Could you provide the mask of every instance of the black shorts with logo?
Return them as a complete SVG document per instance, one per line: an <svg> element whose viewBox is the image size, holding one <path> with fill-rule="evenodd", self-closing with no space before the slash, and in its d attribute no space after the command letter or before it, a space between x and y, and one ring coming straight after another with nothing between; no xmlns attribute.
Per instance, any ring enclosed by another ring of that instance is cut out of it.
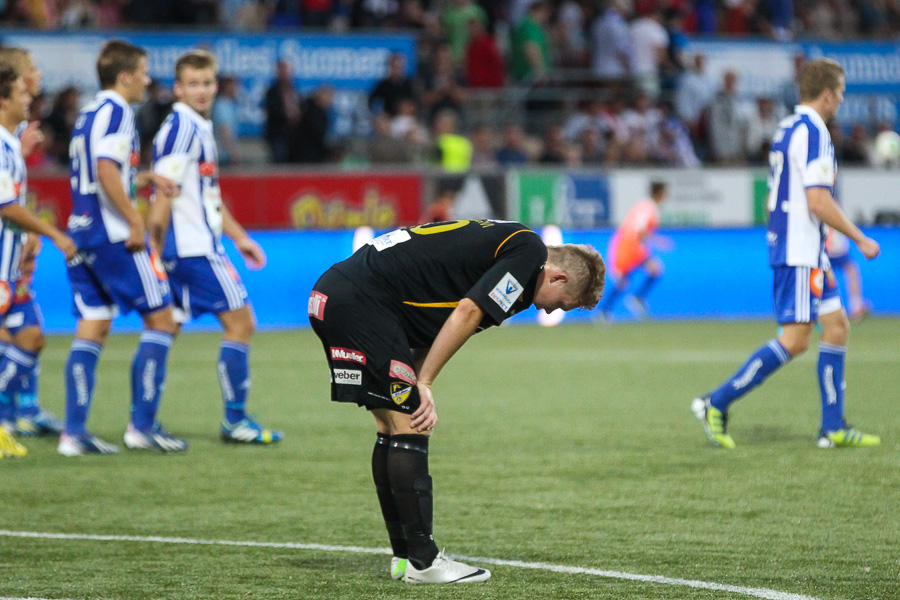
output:
<svg viewBox="0 0 900 600"><path fill-rule="evenodd" d="M308 312L312 328L322 342L328 362L331 378L332 401L353 402L370 410L380 408L411 414L419 407L420 402L409 341L398 316L387 303L361 290L346 277L334 269L329 269L316 283L309 299Z"/></svg>

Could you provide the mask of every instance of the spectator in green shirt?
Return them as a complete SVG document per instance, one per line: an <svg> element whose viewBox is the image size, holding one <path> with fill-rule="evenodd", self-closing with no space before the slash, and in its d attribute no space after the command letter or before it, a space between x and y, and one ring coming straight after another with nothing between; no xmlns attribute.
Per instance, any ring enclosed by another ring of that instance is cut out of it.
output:
<svg viewBox="0 0 900 600"><path fill-rule="evenodd" d="M470 35L468 22L474 18L486 27L488 23L488 16L482 7L471 0L452 0L452 4L444 12L442 16L442 23L451 47L454 63L459 65L465 56L465 52L470 41Z"/></svg>
<svg viewBox="0 0 900 600"><path fill-rule="evenodd" d="M539 81L543 78L551 63L551 57L548 34L546 27L550 14L549 5L543 1L538 1L531 5L526 16L513 31L511 44L512 58L511 62L513 75L518 81Z"/></svg>

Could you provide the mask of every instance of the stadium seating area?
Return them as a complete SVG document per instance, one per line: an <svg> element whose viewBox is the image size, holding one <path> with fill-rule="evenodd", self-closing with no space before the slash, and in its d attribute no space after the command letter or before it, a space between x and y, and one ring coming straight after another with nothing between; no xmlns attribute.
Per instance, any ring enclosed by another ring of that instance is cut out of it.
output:
<svg viewBox="0 0 900 600"><path fill-rule="evenodd" d="M413 32L417 38L417 65L401 65L397 77L387 76L369 95L364 132L348 136L328 133L334 96L327 90L297 90L274 79L266 117L291 144L273 137L242 140L223 132L235 131L236 105L245 90L226 73L214 120L218 123L223 163L439 164L446 151L439 140L449 132L463 134L471 144L471 167L493 167L527 163L564 166L654 165L688 167L704 164L763 164L768 133L796 100L795 88L754 98L735 95L738 74L709 75L702 55L684 51L688 35L738 39L750 36L774 40L888 38L900 29L900 2L820 2L676 0L544 1L406 0L380 3L367 0L276 1L202 0L160 2L70 0L7 3L0 23L45 30L114 30L124 28L202 29L219 28L250 32L327 32L384 31ZM32 118L41 119L47 142L30 160L31 168L65 164L68 134L85 91L71 87L38 100ZM872 139L887 123L843 123L832 131L842 164L872 164ZM141 112L142 129L154 132L171 105L170 91L156 84ZM285 82L290 80L289 66L283 64Z"/></svg>

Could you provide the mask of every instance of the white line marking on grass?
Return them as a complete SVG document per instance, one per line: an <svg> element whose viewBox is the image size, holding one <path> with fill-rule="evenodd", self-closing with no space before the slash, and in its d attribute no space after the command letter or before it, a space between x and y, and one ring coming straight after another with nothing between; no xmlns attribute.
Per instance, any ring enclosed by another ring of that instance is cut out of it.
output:
<svg viewBox="0 0 900 600"><path fill-rule="evenodd" d="M770 600L820 600L814 597L769 589L736 586L696 580L691 580L570 566L483 557L473 557L454 555L458 559L494 565L569 574L592 575L607 578L681 586L727 592ZM0 530L0 536L8 537L71 540L160 543L175 544L294 549L330 552L344 552L364 554L391 555L391 550L387 548L373 548L316 544L191 539L191 538L125 536L117 535L72 534ZM1 598L0 600L27 600Z"/></svg>

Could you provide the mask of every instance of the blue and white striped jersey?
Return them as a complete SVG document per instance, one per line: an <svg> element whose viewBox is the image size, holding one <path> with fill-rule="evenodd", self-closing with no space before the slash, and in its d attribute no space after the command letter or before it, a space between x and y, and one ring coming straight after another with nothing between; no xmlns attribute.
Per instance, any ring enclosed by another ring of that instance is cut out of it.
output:
<svg viewBox="0 0 900 600"><path fill-rule="evenodd" d="M0 207L15 203L25 206L27 191L26 168L21 152L21 146L18 137L0 125ZM0 281L14 283L20 278L19 263L24 233L17 225L0 218Z"/></svg>
<svg viewBox="0 0 900 600"><path fill-rule="evenodd" d="M829 263L824 247L826 226L810 211L806 194L807 188L824 187L833 195L837 170L833 144L825 123L819 114L811 108L801 105L796 107L794 114L782 120L773 140L769 157L770 167L768 204L769 220L767 236L770 266L800 266L828 269Z"/></svg>
<svg viewBox="0 0 900 600"><path fill-rule="evenodd" d="M154 171L175 181L180 186L178 195L173 201L169 232L162 254L164 258L204 256L225 253L221 242L222 230L222 205L219 181L217 152L212 123L185 104L180 102L174 104L172 113L167 117L154 139L153 147Z"/></svg>
<svg viewBox="0 0 900 600"><path fill-rule="evenodd" d="M89 248L108 243L122 242L128 238L130 229L126 220L114 206L99 183L97 173L98 160L110 160L120 166L122 184L134 203L134 179L140 158L139 143L133 110L119 94L109 89L98 93L94 100L81 111L74 126L69 147L70 181L73 203L72 213L68 222L68 233L80 248Z"/></svg>

